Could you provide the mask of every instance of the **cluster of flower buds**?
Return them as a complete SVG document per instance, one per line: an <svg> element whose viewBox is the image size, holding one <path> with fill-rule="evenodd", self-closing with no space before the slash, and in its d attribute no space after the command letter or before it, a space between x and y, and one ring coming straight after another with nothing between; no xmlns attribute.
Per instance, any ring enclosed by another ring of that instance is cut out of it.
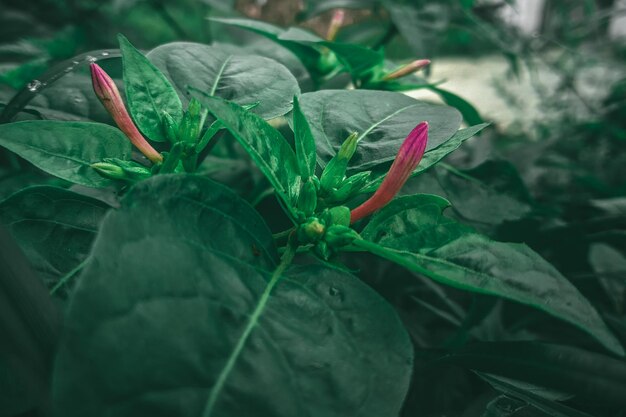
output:
<svg viewBox="0 0 626 417"><path fill-rule="evenodd" d="M340 248L350 243L359 236L349 225L379 210L391 201L403 186L419 163L425 151L428 137L428 122L421 122L408 134L381 185L369 199L351 211L342 204L360 192L370 174L369 172L360 173L346 178L347 165L356 151L359 136L354 132L344 141L337 153L326 166L319 181L314 176L303 184L298 202L298 223L297 236L300 243L313 245L313 249L322 259L327 259Z"/></svg>
<svg viewBox="0 0 626 417"><path fill-rule="evenodd" d="M136 182L151 177L151 170L142 165L132 161L128 161L115 158L105 158L104 161L92 164L91 167L95 169L101 175L108 178L118 180L122 180L130 182Z"/></svg>
<svg viewBox="0 0 626 417"><path fill-rule="evenodd" d="M153 148L143 136L137 128L130 116L125 106L119 91L111 77L99 66L95 62L90 65L93 88L96 95L113 119L122 132L126 135L134 146L151 161L155 164L160 164L164 161L162 155Z"/></svg>

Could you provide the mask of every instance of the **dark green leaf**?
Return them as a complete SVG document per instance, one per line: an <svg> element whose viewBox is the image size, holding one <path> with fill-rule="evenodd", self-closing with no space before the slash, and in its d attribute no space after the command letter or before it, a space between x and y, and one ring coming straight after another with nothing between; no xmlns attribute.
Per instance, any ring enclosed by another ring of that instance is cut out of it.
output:
<svg viewBox="0 0 626 417"><path fill-rule="evenodd" d="M623 253L609 245L602 243L595 243L590 246L589 259L591 265L608 297L610 298L614 308L620 314L624 312L626 301L626 258Z"/></svg>
<svg viewBox="0 0 626 417"><path fill-rule="evenodd" d="M419 164L412 174L412 176L416 176L430 168L459 147L463 142L479 133L483 129L489 124L483 124L459 130L450 138L439 146L426 152ZM386 174L386 169L381 170L372 171L371 179L362 190L362 192L374 192L380 186Z"/></svg>
<svg viewBox="0 0 626 417"><path fill-rule="evenodd" d="M293 216L295 216L295 209L300 188L301 180L298 174L298 166L294 152L282 135L260 117L244 109L236 104L227 102L215 97L204 96L198 98L208 109L241 144L268 179L287 206Z"/></svg>
<svg viewBox="0 0 626 417"><path fill-rule="evenodd" d="M88 255L97 232L99 224L109 207L101 201L72 192L62 188L47 186L28 187L0 203L0 223L6 227L17 241L33 267L49 288L53 287L59 279L67 274L85 260Z"/></svg>
<svg viewBox="0 0 626 417"><path fill-rule="evenodd" d="M295 145L300 175L305 179L315 175L316 159L316 149L315 140L313 136L308 122L302 113L299 104L298 98L294 96L293 111L293 124Z"/></svg>
<svg viewBox="0 0 626 417"><path fill-rule="evenodd" d="M390 260L408 269L450 286L469 291L506 298L538 309L570 323L591 335L611 351L624 356L624 349L603 321L595 309L579 291L551 265L524 244L505 243L493 241L479 234L467 234L425 254L417 253L421 248L416 245L405 246L401 249L390 248L364 240L357 240L354 244L377 255Z"/></svg>
<svg viewBox="0 0 626 417"><path fill-rule="evenodd" d="M351 132L359 132L359 145L350 165L352 172L365 170L392 161L395 157L402 143L411 130L422 121L429 121L429 134L427 150L435 149L455 134L461 122L461 115L453 108L419 101L402 94L393 92L357 90L348 91L340 90L325 90L316 92L303 94L300 98L302 110L310 124L317 146L319 162L323 167L333 157L343 141Z"/></svg>
<svg viewBox="0 0 626 417"><path fill-rule="evenodd" d="M121 50L123 58L124 80L125 89L130 113L141 132L150 139L156 141L167 141L166 135L162 120L163 111L169 113L177 123L181 120L183 110L179 96L165 76L141 53L122 35L118 35Z"/></svg>
<svg viewBox="0 0 626 417"><path fill-rule="evenodd" d="M426 194L418 194L396 198L382 209L371 219L361 234L363 238L387 247L397 249L408 249L421 253L427 253L444 245L465 234L474 233L471 229L449 218L442 215L443 211L451 205L448 201L438 196Z"/></svg>
<svg viewBox="0 0 626 417"><path fill-rule="evenodd" d="M209 96L215 96L232 101L240 105L251 105L258 103L251 111L267 120L285 114L292 109L291 98L300 93L297 81L288 69L274 60L258 56L233 54L225 47L213 46L184 42L177 42L160 46L148 53L150 60L165 73L182 96L188 97L190 88L201 92Z"/></svg>
<svg viewBox="0 0 626 417"><path fill-rule="evenodd" d="M606 402L606 405L626 406L626 398L623 394L626 389L626 365L623 360L619 360L596 353L589 352L575 347L544 344L533 342L499 342L495 343L477 343L466 347L458 351L441 355L438 361L456 364L470 369L509 377L568 392L594 402Z"/></svg>
<svg viewBox="0 0 626 417"><path fill-rule="evenodd" d="M288 271L268 298L262 299L275 258L271 234L255 210L226 188L205 178L178 175L156 177L138 184L124 200L122 209L107 215L94 247L92 259L77 287L67 318L67 334L56 361L54 394L57 411L64 416L205 416L312 416L391 416L399 414L411 374L412 348L404 328L389 304L354 276L323 266L302 266ZM241 334L259 305L263 306L247 338ZM231 363L226 361L241 342L241 354ZM207 398L216 398L215 407L206 411ZM224 387L214 392L219 377Z"/></svg>
<svg viewBox="0 0 626 417"><path fill-rule="evenodd" d="M12 151L41 169L53 175L71 182L92 187L102 187L110 185L113 181L103 178L89 165L101 161L105 158L117 158L125 160L129 160L131 156L131 144L121 131L108 125L86 122L34 121L27 121L0 125L0 145Z"/></svg>

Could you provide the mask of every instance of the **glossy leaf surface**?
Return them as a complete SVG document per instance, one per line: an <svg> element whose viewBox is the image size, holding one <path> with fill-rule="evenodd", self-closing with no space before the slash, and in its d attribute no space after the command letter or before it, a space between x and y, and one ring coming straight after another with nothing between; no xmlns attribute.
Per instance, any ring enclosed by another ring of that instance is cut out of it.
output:
<svg viewBox="0 0 626 417"><path fill-rule="evenodd" d="M120 130L104 124L85 122L27 121L0 125L0 145L12 151L41 169L53 175L71 182L92 187L103 187L109 185L113 182L99 175L90 165L101 161L105 158L117 158L129 161L131 154L131 143Z"/></svg>

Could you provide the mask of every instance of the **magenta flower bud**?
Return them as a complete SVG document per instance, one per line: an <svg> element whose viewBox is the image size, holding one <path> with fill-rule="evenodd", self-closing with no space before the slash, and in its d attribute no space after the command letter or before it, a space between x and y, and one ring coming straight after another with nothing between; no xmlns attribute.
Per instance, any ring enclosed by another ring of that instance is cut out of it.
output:
<svg viewBox="0 0 626 417"><path fill-rule="evenodd" d="M157 152L147 141L139 131L132 120L125 106L118 89L111 78L101 67L93 62L90 66L94 92L120 129L130 140L133 145L151 161L156 164L160 164L163 160L162 155Z"/></svg>
<svg viewBox="0 0 626 417"><path fill-rule="evenodd" d="M330 24L328 28L326 36L326 40L333 41L336 37L340 29L344 22L345 17L345 13L343 9L339 9L334 11Z"/></svg>
<svg viewBox="0 0 626 417"><path fill-rule="evenodd" d="M394 80L408 75L413 73L429 65L431 61L427 59L419 59L421 60L416 60L390 73L386 74L383 78L384 81Z"/></svg>
<svg viewBox="0 0 626 417"><path fill-rule="evenodd" d="M362 204L351 211L351 224L373 213L388 204L399 191L410 176L419 163L425 151L428 137L428 122L421 122L412 130L404 141L389 171L380 186L372 196Z"/></svg>

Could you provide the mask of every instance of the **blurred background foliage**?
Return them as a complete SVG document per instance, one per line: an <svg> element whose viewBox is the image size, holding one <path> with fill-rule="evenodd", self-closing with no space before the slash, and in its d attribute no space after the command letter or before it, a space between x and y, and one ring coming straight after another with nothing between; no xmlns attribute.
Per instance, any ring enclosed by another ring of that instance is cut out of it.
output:
<svg viewBox="0 0 626 417"><path fill-rule="evenodd" d="M2 0L0 19L0 106L4 107L19 93L33 88L39 80L52 75L56 85L17 103L32 118L77 117L108 121L94 98L82 93L90 88L85 65L74 69L83 76L69 81L53 76L77 56L94 52L116 55L116 33L123 33L137 46L146 50L170 41L217 42L277 59L294 71L304 92L313 88L302 64L287 50L258 35L219 24L206 17L253 17L282 27L299 26L325 36L334 9L346 9L346 18L336 40L384 50L386 57L400 63L423 57L433 61L425 76L429 82L442 82L462 99L445 100L469 117L493 122L491 128L430 171L410 181L406 193L425 192L444 196L453 203L451 215L499 240L525 242L549 260L589 298L624 344L626 341L626 42L617 29L626 25L626 3L613 0L555 0L540 2L536 22L530 27L514 18L525 1L451 0L438 1L298 0L111 0ZM418 281L399 267L363 255L349 264L397 307L413 338L419 359L404 416L626 416L623 405L582 394L568 380L595 367L609 366L606 358L578 352L574 364L556 360L549 348L531 344L508 346L501 340L550 340L598 349L575 329L570 329L520 305L449 289L425 279ZM41 182L46 176L0 150L0 199L27 185ZM214 164L209 174L224 182L236 184L252 199L264 193L263 178L246 163ZM438 349L464 346L469 341L480 342L475 352L437 357ZM469 366L462 362L473 355L491 358L490 366ZM554 364L554 374L548 378L527 364ZM431 100L442 100L437 95L412 90L409 94ZM215 149L218 156L240 154L236 149ZM514 379L496 378L487 374L495 369ZM276 208L266 201L258 207L269 212ZM115 76L116 63L107 63ZM542 388L542 383L560 390Z"/></svg>

